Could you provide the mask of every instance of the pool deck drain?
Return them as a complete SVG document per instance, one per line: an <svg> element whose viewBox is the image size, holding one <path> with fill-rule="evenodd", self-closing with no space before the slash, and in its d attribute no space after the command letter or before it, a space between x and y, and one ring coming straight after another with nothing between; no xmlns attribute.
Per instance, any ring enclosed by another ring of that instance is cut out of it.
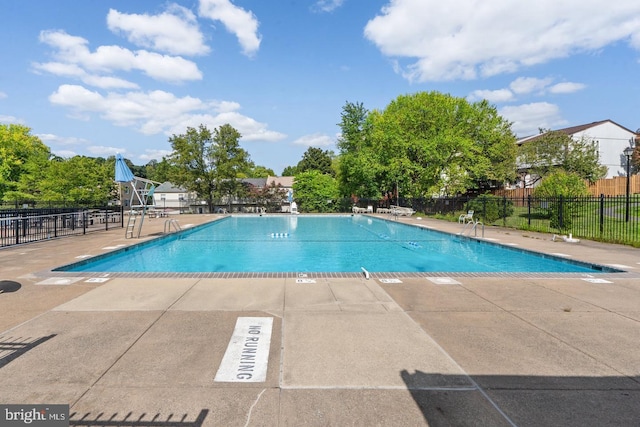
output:
<svg viewBox="0 0 640 427"><path fill-rule="evenodd" d="M80 254L100 255L105 247L138 243L124 238L124 229L0 250L3 278L23 285L15 292L0 294L0 345L8 350L0 354L0 401L27 404L69 404L73 426L94 420L96 425L145 425L208 426L285 425L308 426L345 425L519 425L638 425L640 393L640 285L637 249L585 241L575 244L549 241L551 237L488 227L484 234L498 242L547 253L565 253L575 260L628 267L625 273L466 274L454 273L371 273L368 281L362 273L348 274L297 272L267 276L250 273L210 277L184 275L152 276L52 272L52 268L72 262ZM252 383L214 381L239 318L272 318L265 378ZM404 222L456 233L457 224L403 217ZM150 235L163 229L162 221L149 221L144 231ZM198 225L214 216L189 216L187 221ZM295 283L302 278L316 283ZM54 279L44 287L36 284Z"/></svg>

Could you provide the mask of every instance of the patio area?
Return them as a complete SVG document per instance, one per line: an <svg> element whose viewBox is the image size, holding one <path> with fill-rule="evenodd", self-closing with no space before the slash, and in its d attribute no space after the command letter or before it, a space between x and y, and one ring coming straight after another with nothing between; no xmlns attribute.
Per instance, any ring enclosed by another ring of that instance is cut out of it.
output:
<svg viewBox="0 0 640 427"><path fill-rule="evenodd" d="M637 426L640 415L640 249L585 241L578 243L551 240L553 236L487 226L483 237L499 243L618 268L626 272L577 275L423 276L396 274L344 277L325 275L223 278L110 276L49 273L50 269L155 237L163 231L164 219L146 220L141 239L125 239L124 229L0 249L1 282L14 286L0 297L0 402L19 404L70 404L71 425L80 426L421 426L464 425L503 426ZM462 224L400 216L396 220L457 234ZM181 228L214 220L217 215L180 215Z"/></svg>

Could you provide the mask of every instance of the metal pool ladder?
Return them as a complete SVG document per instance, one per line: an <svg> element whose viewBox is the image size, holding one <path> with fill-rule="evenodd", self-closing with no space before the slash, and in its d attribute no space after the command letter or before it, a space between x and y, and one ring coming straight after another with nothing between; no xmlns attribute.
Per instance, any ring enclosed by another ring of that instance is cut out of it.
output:
<svg viewBox="0 0 640 427"><path fill-rule="evenodd" d="M166 234L171 232L172 225L176 232L181 230L181 228L178 221L174 219L169 219L165 221L164 226L164 233Z"/></svg>
<svg viewBox="0 0 640 427"><path fill-rule="evenodd" d="M484 239L484 225L481 221L477 220L471 220L473 221L466 222L463 227L462 231L457 234L461 235L465 235L465 233L471 236L471 232L474 232L474 236L477 237L477 231L478 225L480 225L482 230L482 236Z"/></svg>

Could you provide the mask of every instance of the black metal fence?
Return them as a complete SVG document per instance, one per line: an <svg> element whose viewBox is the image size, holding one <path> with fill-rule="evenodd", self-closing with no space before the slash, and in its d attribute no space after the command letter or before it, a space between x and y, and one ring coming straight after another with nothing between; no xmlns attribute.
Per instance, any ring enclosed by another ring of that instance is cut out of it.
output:
<svg viewBox="0 0 640 427"><path fill-rule="evenodd" d="M40 209L0 209L0 247L3 247L74 235L81 235L89 233L123 227L123 216L121 207L104 207L100 208L62 208Z"/></svg>
<svg viewBox="0 0 640 427"><path fill-rule="evenodd" d="M640 246L640 195L609 197L602 195L598 197L586 197L512 198L493 196L461 197L421 199L401 199L390 203L370 200L359 200L357 205L364 208L371 206L375 212L379 208L384 208L391 204L409 207L421 214L436 216L456 221L460 215L470 210L474 211L473 217L487 225L496 225L518 229L573 236L587 239Z"/></svg>

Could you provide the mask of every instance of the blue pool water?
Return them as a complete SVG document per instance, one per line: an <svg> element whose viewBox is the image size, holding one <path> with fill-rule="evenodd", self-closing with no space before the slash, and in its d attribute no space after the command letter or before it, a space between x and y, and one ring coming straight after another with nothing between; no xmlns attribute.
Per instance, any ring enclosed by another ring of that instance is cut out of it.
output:
<svg viewBox="0 0 640 427"><path fill-rule="evenodd" d="M58 269L64 271L109 272L360 272L363 267L370 272L585 272L594 273L602 270L598 267L542 255L427 229L360 215L350 216L265 216L229 217L209 224L68 266Z"/></svg>

